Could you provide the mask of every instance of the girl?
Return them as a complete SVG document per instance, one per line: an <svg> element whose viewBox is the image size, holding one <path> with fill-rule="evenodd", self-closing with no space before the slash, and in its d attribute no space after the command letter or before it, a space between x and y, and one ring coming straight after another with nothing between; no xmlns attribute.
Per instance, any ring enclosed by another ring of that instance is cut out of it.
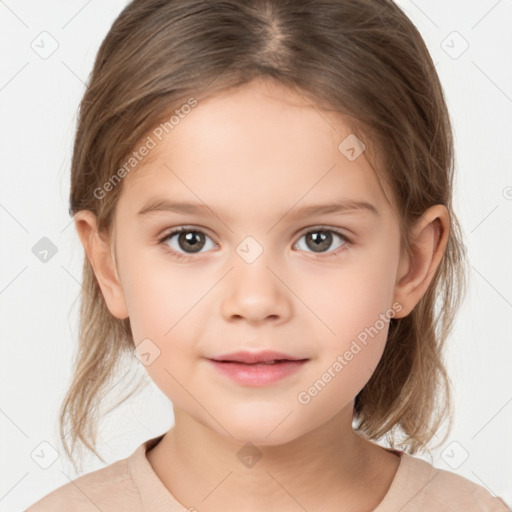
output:
<svg viewBox="0 0 512 512"><path fill-rule="evenodd" d="M268 511L505 511L505 503L477 484L412 456L426 447L450 411L449 381L441 353L465 287L465 263L460 227L452 208L453 150L449 117L437 74L421 36L401 10L389 0L225 0L133 0L117 18L101 47L82 103L73 154L70 207L85 253L79 351L74 378L61 410L61 438L69 457L79 441L95 453L94 405L107 391L123 356L134 356L174 406L175 424L168 432L144 442L126 459L80 477L38 501L28 511ZM375 443L384 438L390 449Z"/></svg>

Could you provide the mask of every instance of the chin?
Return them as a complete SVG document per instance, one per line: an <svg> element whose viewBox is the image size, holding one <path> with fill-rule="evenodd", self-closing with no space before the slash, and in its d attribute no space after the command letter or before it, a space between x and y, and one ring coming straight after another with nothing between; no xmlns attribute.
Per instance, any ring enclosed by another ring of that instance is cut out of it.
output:
<svg viewBox="0 0 512 512"><path fill-rule="evenodd" d="M229 433L228 435L219 425L211 425L221 434L231 441L235 441L244 444L249 442L255 445L268 446L281 445L292 441L304 434L296 423L297 419L292 412L288 417L280 411L277 413L269 413L266 415L262 413L247 415L240 417L230 416L227 421L221 423Z"/></svg>

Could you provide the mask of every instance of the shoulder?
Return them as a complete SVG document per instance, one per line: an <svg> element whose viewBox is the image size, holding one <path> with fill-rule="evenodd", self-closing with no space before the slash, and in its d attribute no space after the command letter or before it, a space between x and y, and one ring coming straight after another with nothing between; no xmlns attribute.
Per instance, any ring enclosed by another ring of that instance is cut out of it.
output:
<svg viewBox="0 0 512 512"><path fill-rule="evenodd" d="M403 452L403 464L402 473L403 477L401 491L407 495L408 503L403 512L425 510L437 510L445 512L510 512L511 510L500 497L495 497L484 487L462 476L449 471L437 468L425 461L407 454Z"/></svg>
<svg viewBox="0 0 512 512"><path fill-rule="evenodd" d="M132 479L126 459L122 459L106 467L81 476L58 488L42 498L28 508L25 512L57 512L61 511L72 512L85 512L102 510L104 512L116 510L122 510L126 512L141 510L139 497L137 489Z"/></svg>

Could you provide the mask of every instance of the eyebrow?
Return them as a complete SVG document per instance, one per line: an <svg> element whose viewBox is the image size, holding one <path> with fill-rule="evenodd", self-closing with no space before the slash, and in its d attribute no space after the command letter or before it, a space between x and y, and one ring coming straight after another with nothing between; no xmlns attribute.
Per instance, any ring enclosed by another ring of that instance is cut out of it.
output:
<svg viewBox="0 0 512 512"><path fill-rule="evenodd" d="M323 204L303 206L292 212L293 206L289 211L282 214L280 219L288 215L292 218L301 218L316 215L329 214L333 213L340 214L346 214L362 212L370 213L376 216L380 216L380 214L374 205L366 201L346 199L337 201L327 204ZM215 213L206 205L187 202L172 202L165 199L156 198L151 200L139 210L138 215L144 215L155 212L170 212L186 214L201 215L207 217L216 217Z"/></svg>

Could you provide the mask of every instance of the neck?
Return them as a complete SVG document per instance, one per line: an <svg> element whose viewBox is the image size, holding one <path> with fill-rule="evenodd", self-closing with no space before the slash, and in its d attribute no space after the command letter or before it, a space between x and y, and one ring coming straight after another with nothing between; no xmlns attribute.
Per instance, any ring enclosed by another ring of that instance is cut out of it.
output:
<svg viewBox="0 0 512 512"><path fill-rule="evenodd" d="M364 510L376 507L388 490L399 463L397 456L366 440L352 430L352 403L318 428L285 444L256 446L234 440L201 424L182 410L175 408L175 425L163 438L157 446L147 453L147 457L157 475L174 497L185 506L209 512L225 511L227 502L233 510L262 511L269 512L280 510L340 510L339 503L344 503L344 510Z"/></svg>

